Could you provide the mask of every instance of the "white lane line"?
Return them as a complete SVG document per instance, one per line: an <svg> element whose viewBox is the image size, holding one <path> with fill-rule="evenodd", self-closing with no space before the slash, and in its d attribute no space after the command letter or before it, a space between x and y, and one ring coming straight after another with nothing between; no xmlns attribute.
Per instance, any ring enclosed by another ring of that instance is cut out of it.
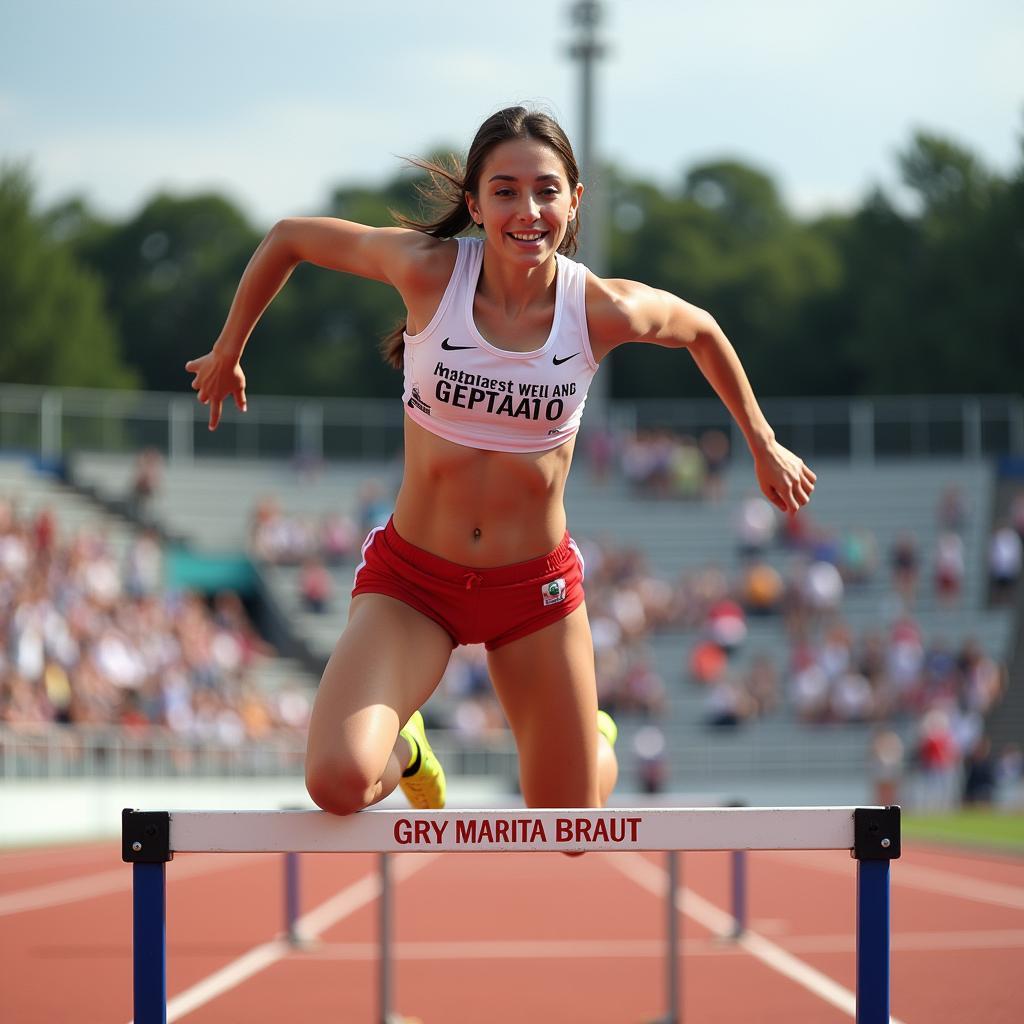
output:
<svg viewBox="0 0 1024 1024"><path fill-rule="evenodd" d="M99 841L84 846L78 845L53 848L43 848L21 851L0 852L0 876L42 870L54 870L60 868L71 867L86 862L108 862L120 855L120 847L112 844L108 841Z"/></svg>
<svg viewBox="0 0 1024 1024"><path fill-rule="evenodd" d="M989 904L1011 909L1024 909L1024 888L1017 886L978 879L954 872L920 866L901 860L893 862L891 872L891 884L897 888L913 888L936 894ZM798 853L791 859L798 859L801 863L823 872L853 876L848 862L837 862L833 859L819 858ZM782 861L790 858L768 851L767 855Z"/></svg>
<svg viewBox="0 0 1024 1024"><path fill-rule="evenodd" d="M769 967L798 984L851 1017L856 1019L856 998L854 993L776 944L749 929L737 942L739 946ZM676 906L684 914L720 936L727 936L733 925L733 917L709 902L688 888L680 888L675 895ZM642 887L660 897L664 896L668 874L637 853L622 852L606 859L609 863ZM900 1020L890 1015L890 1024L904 1024Z"/></svg>
<svg viewBox="0 0 1024 1024"><path fill-rule="evenodd" d="M564 940L535 939L524 940L396 942L392 947L395 961L542 959L576 959L607 958L658 959L665 957L665 940L568 939ZM892 949L901 952L968 951L1024 948L1024 929L987 930L946 933L918 932L892 935ZM795 936L785 942L785 951L792 954L849 954L855 952L855 936L843 934ZM301 951L302 958L316 960L376 960L379 946L372 942L313 943ZM681 948L686 957L730 956L743 955L746 951L735 942L716 939L685 939Z"/></svg>
<svg viewBox="0 0 1024 1024"><path fill-rule="evenodd" d="M167 1022L171 1024L228 991L288 955L293 949L282 939L278 938L258 945L168 1001ZM375 899L380 891L379 875L373 871L298 919L296 926L299 935L306 939L314 939L325 930ZM404 880L427 865L440 854L399 855L394 865L393 876L396 883Z"/></svg>
<svg viewBox="0 0 1024 1024"><path fill-rule="evenodd" d="M132 872L130 866L126 864L119 868L16 891L0 896L0 917L89 899L131 889L132 885ZM252 863L274 855L233 854L235 855L220 855L216 861L212 859L191 859L172 868L168 873L169 881L225 870L244 860Z"/></svg>

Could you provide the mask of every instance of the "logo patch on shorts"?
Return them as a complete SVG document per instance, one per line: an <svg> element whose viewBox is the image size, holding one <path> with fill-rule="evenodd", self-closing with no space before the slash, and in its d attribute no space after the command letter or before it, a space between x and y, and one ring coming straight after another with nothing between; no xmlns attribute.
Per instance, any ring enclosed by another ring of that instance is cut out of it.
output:
<svg viewBox="0 0 1024 1024"><path fill-rule="evenodd" d="M544 606L553 605L564 601L566 594L566 582L564 578L559 578L541 585Z"/></svg>

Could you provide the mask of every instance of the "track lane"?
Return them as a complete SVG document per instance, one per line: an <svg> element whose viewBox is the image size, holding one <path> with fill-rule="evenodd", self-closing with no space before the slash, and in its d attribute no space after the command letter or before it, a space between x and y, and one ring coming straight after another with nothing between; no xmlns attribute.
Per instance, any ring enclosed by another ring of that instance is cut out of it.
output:
<svg viewBox="0 0 1024 1024"><path fill-rule="evenodd" d="M584 1019L591 1023L654 1018L664 1012L662 960L649 952L664 932L662 903L608 866L606 853L572 859L554 855L458 855L442 859L402 885L397 894L396 935L413 956L397 965L398 1007L433 1024L475 1020L483 1000L507 993L488 1021ZM1024 913L1016 909L900 885L906 867L928 868L1012 888L1024 886L1024 865L909 846L894 867L893 1011L910 1024L960 1024L962 1020L1015 1021ZM122 1022L130 1018L130 900L126 891L0 919L0 946L8 972L0 992L0 1019L29 1024L72 1019L83 1024ZM176 993L195 984L281 931L281 857L242 854L238 867L188 879L179 873L192 859L216 860L234 855L186 855L169 865L170 989ZM854 862L844 854L751 854L749 870L750 923L776 944L839 982L853 986ZM375 964L364 956L332 957L332 943L374 944L376 909L371 903L325 933L321 954L290 955L182 1019L203 1024L266 1020L373 1020ZM760 1022L849 1020L773 972L716 941L708 930L686 923L683 971L688 1021ZM368 855L309 855L302 857L303 907L315 906L375 865ZM60 864L92 866L120 856L117 846L107 850L62 848L0 857L17 875L46 886L66 877ZM682 882L720 909L728 906L728 856L720 854L685 854ZM476 950L471 958L457 957L445 942ZM818 871L800 858L836 858ZM532 959L525 947L535 940L548 955ZM610 953L617 942L626 955L588 956L606 948ZM580 939L579 958L569 955Z"/></svg>

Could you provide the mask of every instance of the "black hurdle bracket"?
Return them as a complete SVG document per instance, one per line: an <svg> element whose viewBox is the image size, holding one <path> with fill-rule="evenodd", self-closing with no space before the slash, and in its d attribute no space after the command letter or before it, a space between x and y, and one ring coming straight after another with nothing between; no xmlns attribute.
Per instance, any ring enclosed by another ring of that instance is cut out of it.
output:
<svg viewBox="0 0 1024 1024"><path fill-rule="evenodd" d="M853 857L859 861L888 861L901 857L901 822L899 805L880 808L855 808L854 813L854 846L851 852Z"/></svg>
<svg viewBox="0 0 1024 1024"><path fill-rule="evenodd" d="M170 862L173 858L173 853L170 848L170 814L166 811L141 811L127 808L122 810L122 860L127 863L140 864L153 864Z"/></svg>

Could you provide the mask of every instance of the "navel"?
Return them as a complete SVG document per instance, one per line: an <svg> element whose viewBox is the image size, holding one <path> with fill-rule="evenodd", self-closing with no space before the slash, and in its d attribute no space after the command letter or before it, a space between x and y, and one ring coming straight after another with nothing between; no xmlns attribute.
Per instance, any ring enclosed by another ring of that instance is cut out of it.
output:
<svg viewBox="0 0 1024 1024"><path fill-rule="evenodd" d="M481 536L481 530L478 528L474 528L473 534L474 540L479 540Z"/></svg>

